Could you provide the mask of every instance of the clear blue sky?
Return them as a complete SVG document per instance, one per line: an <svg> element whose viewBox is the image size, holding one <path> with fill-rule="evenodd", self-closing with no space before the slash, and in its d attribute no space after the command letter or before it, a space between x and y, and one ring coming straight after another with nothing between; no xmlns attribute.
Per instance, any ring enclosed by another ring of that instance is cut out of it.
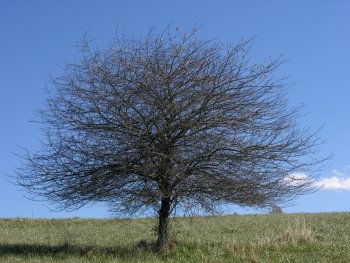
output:
<svg viewBox="0 0 350 263"><path fill-rule="evenodd" d="M107 1L75 0L49 1L1 0L0 5L0 186L0 217L70 217L74 216L91 217L109 217L106 208L102 206L96 206L69 213L52 213L44 204L27 200L22 190L8 182L4 173L12 174L20 162L13 153L20 151L19 145L34 151L38 149L42 135L37 124L27 122L34 117L33 110L39 107L45 98L44 88L49 78L49 74L59 74L60 66L76 57L75 41L81 39L83 30L89 28L89 36L96 38L105 43L115 34L117 27L128 35L139 36L146 33L150 26L155 26L160 30L170 24L187 31L196 24L201 25L201 36L205 38L217 38L227 43L236 43L241 38L257 37L252 53L253 59L259 61L282 54L289 60L277 74L290 76L290 80L295 83L289 94L291 104L306 103L309 115L303 119L305 125L325 126L320 135L328 142L321 149L321 154L334 153L333 159L327 163L327 168L319 175L325 178L323 190L296 200L296 205L284 210L290 212L350 211L350 46L350 1L345 0L323 1L316 0L304 1L257 0L237 1L228 0L216 1L195 0L159 1Z"/></svg>

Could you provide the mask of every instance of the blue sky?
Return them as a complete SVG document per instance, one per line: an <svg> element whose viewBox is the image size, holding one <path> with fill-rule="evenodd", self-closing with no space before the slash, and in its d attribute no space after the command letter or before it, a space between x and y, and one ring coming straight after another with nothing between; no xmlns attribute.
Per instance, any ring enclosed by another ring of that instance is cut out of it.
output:
<svg viewBox="0 0 350 263"><path fill-rule="evenodd" d="M312 194L297 199L294 206L285 208L285 212L315 212L350 211L350 80L350 2L345 0L323 1L316 0L304 1L257 0L237 1L197 1L193 0L161 1L93 1L89 0L63 1L49 1L1 0L0 5L0 193L0 217L109 217L105 206L99 205L72 212L51 212L45 204L31 201L26 199L22 190L9 182L5 174L12 174L19 165L19 159L13 154L20 151L20 146L35 151L39 146L39 140L43 138L38 125L28 121L35 118L34 110L40 106L45 98L44 89L50 75L60 74L60 67L77 56L75 42L81 39L84 30L89 29L89 35L102 43L106 43L115 33L117 28L129 35L142 36L152 25L161 30L171 24L185 31L190 29L196 24L201 25L201 37L206 38L217 38L226 43L236 43L242 38L256 37L252 53L253 60L260 61L283 54L289 61L277 72L278 76L289 76L294 85L290 89L289 96L291 104L306 103L308 115L303 120L304 125L311 125L316 128L325 125L320 135L328 142L320 149L321 156L333 152L334 156L320 174L323 179L319 182L324 189ZM239 213L252 212L234 208Z"/></svg>

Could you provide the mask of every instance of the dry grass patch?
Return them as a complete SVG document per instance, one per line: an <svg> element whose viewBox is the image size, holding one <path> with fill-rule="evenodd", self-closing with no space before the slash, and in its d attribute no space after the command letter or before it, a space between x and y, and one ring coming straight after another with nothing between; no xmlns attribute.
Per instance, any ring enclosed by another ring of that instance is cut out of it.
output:
<svg viewBox="0 0 350 263"><path fill-rule="evenodd" d="M288 223L288 225L285 231L281 236L276 239L276 242L280 244L292 244L294 245L302 243L311 243L313 240L312 230L311 227L307 226L305 218L297 218L294 222L290 223Z"/></svg>
<svg viewBox="0 0 350 263"><path fill-rule="evenodd" d="M236 258L237 258L243 262L257 263L260 262L257 255L255 247L238 244L232 244L226 248L226 252Z"/></svg>

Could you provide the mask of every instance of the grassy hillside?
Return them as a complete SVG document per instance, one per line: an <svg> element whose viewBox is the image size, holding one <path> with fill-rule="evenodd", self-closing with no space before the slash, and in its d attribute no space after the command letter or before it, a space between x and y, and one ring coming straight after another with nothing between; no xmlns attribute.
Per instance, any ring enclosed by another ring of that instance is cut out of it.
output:
<svg viewBox="0 0 350 263"><path fill-rule="evenodd" d="M325 214L256 215L190 218L178 218L172 224L173 243L174 247L171 253L167 256L161 256L151 250L151 244L156 238L153 229L156 221L149 219L105 220L83 219L48 220L44 219L0 219L0 262L148 262L201 262L205 263L236 262L343 262L350 262L350 213L331 213Z"/></svg>

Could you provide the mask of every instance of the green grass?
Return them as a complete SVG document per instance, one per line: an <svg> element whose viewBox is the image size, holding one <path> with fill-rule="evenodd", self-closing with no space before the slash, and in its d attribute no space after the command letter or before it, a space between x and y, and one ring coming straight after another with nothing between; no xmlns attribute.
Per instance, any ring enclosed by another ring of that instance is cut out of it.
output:
<svg viewBox="0 0 350 263"><path fill-rule="evenodd" d="M151 219L102 220L98 219L65 219L59 220L37 219L0 219L0 262L125 262L197 262L210 263L233 262L318 262L350 262L350 213L329 213L327 214L296 214L229 216L182 218L176 218L172 223L173 248L169 255L165 256L152 251L149 246L156 238L154 231L155 221Z"/></svg>

